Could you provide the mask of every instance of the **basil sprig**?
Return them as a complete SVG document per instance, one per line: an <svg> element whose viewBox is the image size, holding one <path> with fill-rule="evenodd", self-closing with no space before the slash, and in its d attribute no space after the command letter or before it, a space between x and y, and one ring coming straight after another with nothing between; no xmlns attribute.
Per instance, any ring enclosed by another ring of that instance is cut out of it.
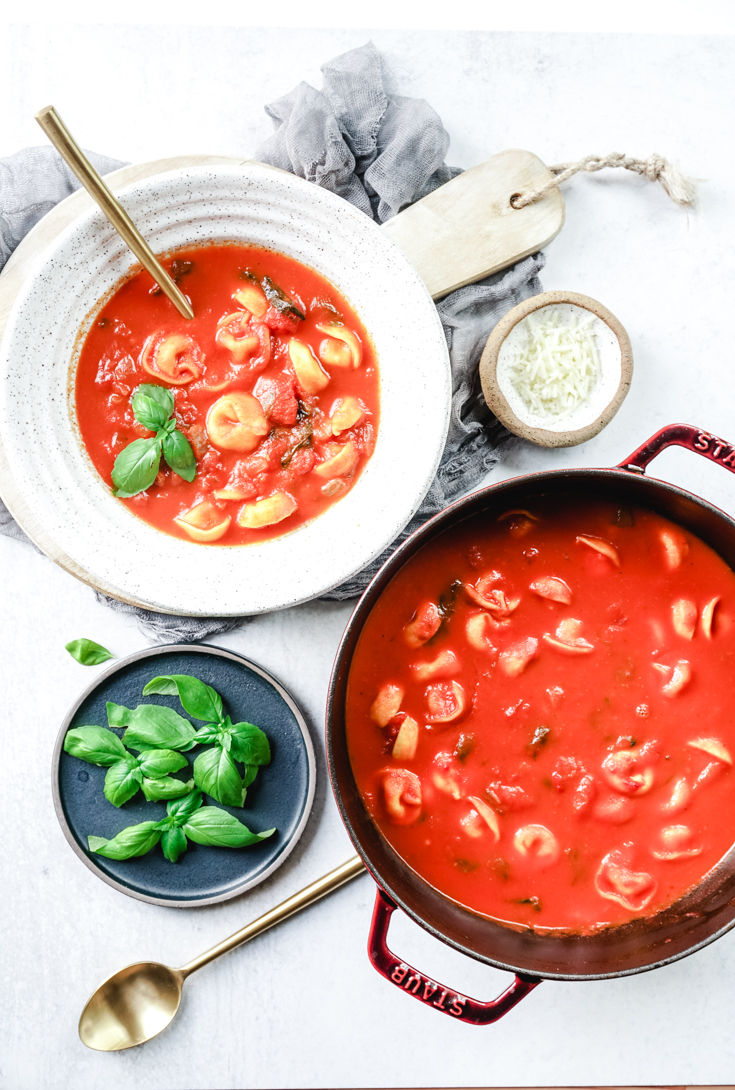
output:
<svg viewBox="0 0 735 1090"><path fill-rule="evenodd" d="M158 822L150 821L127 827L110 839L88 835L89 851L116 860L123 860L144 855L160 841L164 855L170 862L176 862L187 848L187 839L204 846L238 848L253 845L273 835L275 828L255 834L232 815L216 807L202 805L202 792L197 790L182 799L167 803L167 817Z"/></svg>
<svg viewBox="0 0 735 1090"><path fill-rule="evenodd" d="M144 491L153 484L159 470L161 455L172 470L186 481L193 481L196 474L196 459L188 439L177 429L174 415L174 393L167 388L150 384L140 384L131 396L131 405L136 421L144 427L156 433L154 437L137 439L124 448L116 458L111 475L114 486L114 495L121 498L128 498Z"/></svg>
<svg viewBox="0 0 735 1090"><path fill-rule="evenodd" d="M127 746L139 750L145 748L163 748L180 751L187 751L199 742L197 732L190 722L168 707L157 705L139 705L135 710L110 702L106 703L109 727L126 727L122 742Z"/></svg>
<svg viewBox="0 0 735 1090"><path fill-rule="evenodd" d="M110 730L94 725L74 728L68 731L64 740L64 751L85 761L101 767L110 767L116 762L126 757L127 752L119 737Z"/></svg>
<svg viewBox="0 0 735 1090"><path fill-rule="evenodd" d="M105 779L104 794L108 801L118 808L130 799L141 789L148 800L172 799L190 793L194 787L193 778L185 782L172 778L169 774L188 767L188 760L180 754L170 749L145 750L137 756L127 751L122 741L111 730L91 725L74 728L67 733L64 742L64 750L71 755L108 769Z"/></svg>
<svg viewBox="0 0 735 1090"><path fill-rule="evenodd" d="M241 807L260 766L271 762L269 739L256 725L245 722L233 724L217 691L189 674L157 676L143 688L144 694L178 695L185 711L205 724L197 731L190 721L167 706L143 703L134 709L112 702L107 703L108 728L92 725L70 729L63 742L66 753L107 769L103 794L112 805L120 808L140 790L148 801L167 801L167 816L160 822L147 821L124 829L111 839L88 836L90 851L119 861L146 854L160 841L165 857L175 863L187 848L187 840L203 845L221 847L242 847L256 843L275 833L275 828L256 835L228 812L212 806L202 806L202 792L225 805ZM192 769L193 777L185 781L170 775L190 766L183 753L202 743L212 743L196 756ZM113 731L123 728L122 739Z"/></svg>
<svg viewBox="0 0 735 1090"><path fill-rule="evenodd" d="M206 749L195 758L193 769L193 775L196 786L210 796L225 805L239 807L243 806L246 796L246 789L243 778L230 754L222 746L216 745Z"/></svg>
<svg viewBox="0 0 735 1090"><path fill-rule="evenodd" d="M98 665L114 657L111 652L101 645L91 640L84 638L71 641L65 645L65 648L76 661L83 665Z"/></svg>
<svg viewBox="0 0 735 1090"><path fill-rule="evenodd" d="M142 823L125 828L112 839L88 836L88 845L91 852L103 855L107 858L115 860L124 860L143 855L149 851L157 844L161 837L157 822L147 821Z"/></svg>
<svg viewBox="0 0 735 1090"><path fill-rule="evenodd" d="M196 732L196 743L214 743L211 748L200 753L194 761L193 775L196 786L217 801L225 805L240 807L244 804L248 788L257 775L258 767L270 763L271 757L267 735L255 725L246 722L234 724L224 712L222 699L216 691L197 678L190 675L162 675L153 679L143 688L143 695L178 695L184 710L197 719L204 720L206 724ZM240 773L236 761L245 765L244 774Z"/></svg>
<svg viewBox="0 0 735 1090"><path fill-rule="evenodd" d="M219 721L223 713L223 704L221 696L212 688L194 676L181 674L159 676L147 683L143 690L143 696L156 694L163 695L178 695L184 710L197 719L207 721Z"/></svg>

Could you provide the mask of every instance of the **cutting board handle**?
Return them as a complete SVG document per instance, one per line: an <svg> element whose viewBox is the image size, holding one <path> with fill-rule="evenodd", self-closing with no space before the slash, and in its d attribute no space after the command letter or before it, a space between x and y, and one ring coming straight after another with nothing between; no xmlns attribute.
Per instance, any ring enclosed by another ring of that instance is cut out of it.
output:
<svg viewBox="0 0 735 1090"><path fill-rule="evenodd" d="M399 247L415 267L433 298L437 300L458 288L488 276L543 248L556 237L564 224L564 200L558 188L550 189L540 200L516 210L510 203L514 195L536 189L554 176L534 153L522 150L507 150L464 172L385 223L382 228Z"/></svg>

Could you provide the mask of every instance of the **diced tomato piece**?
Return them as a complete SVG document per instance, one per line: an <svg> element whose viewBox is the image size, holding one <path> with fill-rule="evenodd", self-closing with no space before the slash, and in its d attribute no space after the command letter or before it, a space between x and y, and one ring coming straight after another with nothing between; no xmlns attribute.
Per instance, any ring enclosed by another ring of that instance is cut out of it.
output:
<svg viewBox="0 0 735 1090"><path fill-rule="evenodd" d="M294 333L299 325L299 320L294 314L280 312L270 305L260 321L272 331L277 332Z"/></svg>
<svg viewBox="0 0 735 1090"><path fill-rule="evenodd" d="M559 792L563 792L569 784L577 780L580 775L584 773L584 768L580 761L573 757L560 757L557 761L554 769L551 774L551 781Z"/></svg>
<svg viewBox="0 0 735 1090"><path fill-rule="evenodd" d="M292 458L288 467L293 476L299 476L310 472L313 468L316 461L316 457L312 449L303 449L296 452Z"/></svg>
<svg viewBox="0 0 735 1090"><path fill-rule="evenodd" d="M206 428L200 424L193 424L189 429L187 434L190 443L197 458L202 458L206 453L209 448L209 443Z"/></svg>
<svg viewBox="0 0 735 1090"><path fill-rule="evenodd" d="M298 412L298 402L293 378L288 374L277 377L260 376L253 390L254 395L259 401L267 418L275 425L292 426L296 423Z"/></svg>

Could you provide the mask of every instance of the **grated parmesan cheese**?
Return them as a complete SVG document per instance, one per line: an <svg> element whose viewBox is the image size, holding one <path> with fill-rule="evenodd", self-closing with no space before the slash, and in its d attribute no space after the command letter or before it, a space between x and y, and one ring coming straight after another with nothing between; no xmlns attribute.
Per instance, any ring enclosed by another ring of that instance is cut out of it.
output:
<svg viewBox="0 0 735 1090"><path fill-rule="evenodd" d="M560 419L569 414L592 393L600 379L600 364L595 335L592 328L596 320L595 315L565 315L560 308L551 306L528 316L523 323L527 331L526 345L516 349L514 358L510 360L507 374L513 388L529 411L539 416Z"/></svg>

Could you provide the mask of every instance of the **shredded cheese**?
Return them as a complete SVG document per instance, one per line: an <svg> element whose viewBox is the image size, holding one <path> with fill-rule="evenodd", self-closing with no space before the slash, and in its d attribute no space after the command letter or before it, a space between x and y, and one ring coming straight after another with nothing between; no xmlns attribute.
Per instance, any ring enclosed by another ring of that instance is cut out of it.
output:
<svg viewBox="0 0 735 1090"><path fill-rule="evenodd" d="M592 328L596 320L593 314L578 317L574 314L566 316L559 307L547 307L535 314L530 315L523 321L527 331L526 345L516 349L514 358L509 362L508 377L515 391L529 411L539 416L559 419L569 414L590 395L600 379L600 364L595 335Z"/></svg>

